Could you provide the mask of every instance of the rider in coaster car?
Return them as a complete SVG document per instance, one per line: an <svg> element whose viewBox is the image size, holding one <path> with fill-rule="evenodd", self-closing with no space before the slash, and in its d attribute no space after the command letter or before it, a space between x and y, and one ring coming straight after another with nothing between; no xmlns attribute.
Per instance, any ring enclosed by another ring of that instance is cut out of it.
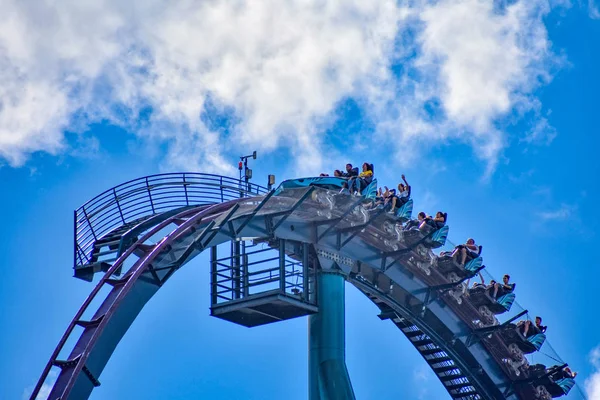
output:
<svg viewBox="0 0 600 400"><path fill-rule="evenodd" d="M378 188L375 199L374 203L370 203L362 206L368 209L378 209L382 208L387 201L387 196L389 195L389 191L387 187L385 187L385 192L381 189L383 188Z"/></svg>
<svg viewBox="0 0 600 400"><path fill-rule="evenodd" d="M384 203L384 208L388 209L389 214L390 212L392 215L395 211L392 205L394 201L398 201L396 199L397 194L396 189L390 189L388 190L386 186L387 193L387 197L386 195Z"/></svg>
<svg viewBox="0 0 600 400"><path fill-rule="evenodd" d="M573 371L568 367L564 367L564 368L552 374L552 379L555 381L566 378L573 379L577 376L578 373Z"/></svg>
<svg viewBox="0 0 600 400"><path fill-rule="evenodd" d="M541 326L542 318L536 315L535 320L535 325L529 320L519 322L518 327L522 328L522 332L523 336L527 338L532 336L536 334L545 333L547 329L547 326Z"/></svg>
<svg viewBox="0 0 600 400"><path fill-rule="evenodd" d="M347 178L351 178L357 176L358 176L358 168L353 168L352 164L348 163L345 168L346 168L346 172L344 172L340 170L335 170L334 172L334 176L339 177Z"/></svg>
<svg viewBox="0 0 600 400"><path fill-rule="evenodd" d="M373 205L374 208L380 208L384 207L385 208L389 204L392 197L395 193L395 190L391 190L386 186L384 186L385 190L382 190L380 187L378 190L377 196Z"/></svg>
<svg viewBox="0 0 600 400"><path fill-rule="evenodd" d="M422 211L418 213L417 220L412 220L408 221L404 229L407 230L415 229L415 230L424 222L426 218L426 214Z"/></svg>
<svg viewBox="0 0 600 400"><path fill-rule="evenodd" d="M485 284L485 280L481 272L477 272L478 276L479 275L481 282L481 283L478 282L474 282L472 286L472 288L479 288L483 287L484 289L488 289L494 285L496 283L493 279L491 280L489 285L487 285ZM469 286L470 280L471 279L467 280L467 287ZM443 253L440 254L440 255L441 256Z"/></svg>
<svg viewBox="0 0 600 400"><path fill-rule="evenodd" d="M360 196L360 192L370 184L373 178L374 171L373 164L368 163L364 162L362 166L362 172L357 176L359 177L354 177L349 180L349 186L351 193L357 192Z"/></svg>
<svg viewBox="0 0 600 400"><path fill-rule="evenodd" d="M376 194L375 203L376 205L383 204L383 203L385 199L384 197L385 195L381 187L379 188L378 189Z"/></svg>
<svg viewBox="0 0 600 400"><path fill-rule="evenodd" d="M475 243L475 239L469 238L465 244L458 245L452 253L452 257L456 263L458 257L460 256L462 258L458 265L464 266L468 256L470 260L471 259L476 259L479 255L479 247Z"/></svg>
<svg viewBox="0 0 600 400"><path fill-rule="evenodd" d="M411 187L406 180L404 174L402 174L401 177L404 183L398 183L398 193L397 195L394 189L394 194L391 200L391 210L388 212L393 214L397 206L398 208L407 203L410 198L411 192Z"/></svg>
<svg viewBox="0 0 600 400"><path fill-rule="evenodd" d="M495 283L493 285L493 292L492 297L497 299L498 298L506 294L513 292L515 288L516 283L509 283L510 279L510 275L506 274L505 274L503 278L503 284Z"/></svg>
<svg viewBox="0 0 600 400"><path fill-rule="evenodd" d="M375 201L372 206L374 208L380 208L385 207L388 205L391 198L394 195L395 191L393 190L389 190L387 186L384 186L385 190L382 190L382 188L379 188L376 195Z"/></svg>
<svg viewBox="0 0 600 400"><path fill-rule="evenodd" d="M344 181L343 183L342 181L342 186L340 192L338 193L343 194L350 194L350 192L348 188L348 183Z"/></svg>
<svg viewBox="0 0 600 400"><path fill-rule="evenodd" d="M419 226L420 231L424 231L437 230L441 228L446 224L447 214L440 211L438 211L435 217L427 216L424 221L423 220Z"/></svg>

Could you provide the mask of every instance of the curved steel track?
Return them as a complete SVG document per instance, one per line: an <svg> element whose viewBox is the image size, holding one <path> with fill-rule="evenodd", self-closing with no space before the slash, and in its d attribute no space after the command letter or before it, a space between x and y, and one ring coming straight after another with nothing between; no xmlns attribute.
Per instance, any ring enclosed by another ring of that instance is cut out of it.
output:
<svg viewBox="0 0 600 400"><path fill-rule="evenodd" d="M471 326L459 318L443 295L431 297L426 273L421 278L416 272L413 250L404 252L391 249L387 240L383 240L381 224L387 217L374 218L366 223L357 225L348 219L356 203L340 209L324 209L309 194L315 189L295 189L290 197L268 195L235 199L212 205L186 205L149 227L132 243L123 249L104 274L71 322L46 366L31 398L36 398L52 367L60 367L60 372L48 399L83 399L88 397L95 386L99 385L99 376L120 340L146 303L179 268L209 247L242 238L262 238L266 241L282 239L292 243L310 243L323 268L328 268L327 261L335 258L346 274L348 280L381 309L380 319L389 319L398 327L427 361L453 399L519 399L507 390L510 383L506 373L491 357L482 342L470 341ZM57 359L77 325L84 329L65 360ZM97 310L90 310L90 306L106 286L112 288ZM127 261L133 263L120 279L113 276L125 266ZM159 241L153 244L149 239L168 229ZM84 320L83 315L90 311L95 311L91 318ZM83 251L80 257L88 257Z"/></svg>

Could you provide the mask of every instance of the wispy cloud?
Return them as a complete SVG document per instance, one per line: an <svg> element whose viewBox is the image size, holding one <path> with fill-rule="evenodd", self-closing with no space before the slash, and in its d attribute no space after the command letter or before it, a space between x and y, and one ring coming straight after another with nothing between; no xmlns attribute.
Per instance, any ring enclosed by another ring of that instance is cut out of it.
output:
<svg viewBox="0 0 600 400"><path fill-rule="evenodd" d="M535 171L534 169L529 169L531 170L524 171L517 175L510 175L509 174L508 179L511 183L518 184L519 184L527 182L529 178L530 178L534 175Z"/></svg>
<svg viewBox="0 0 600 400"><path fill-rule="evenodd" d="M557 132L555 128L549 124L548 119L544 117L540 117L535 120L532 128L521 140L521 142L538 145L550 145L557 135Z"/></svg>
<svg viewBox="0 0 600 400"><path fill-rule="evenodd" d="M592 350L589 356L590 361L594 368L594 371L591 376L588 377L585 382L585 389L589 400L600 400L600 346Z"/></svg>
<svg viewBox="0 0 600 400"><path fill-rule="evenodd" d="M493 172L500 154L507 143L506 135L498 126L498 122L510 115L539 110L539 102L531 93L541 84L549 81L553 68L561 63L561 59L553 55L543 19L551 9L546 1L516 1L498 10L494 2L475 0L425 2L417 16L418 24L422 27L416 34L416 55L408 70L420 78L415 80L407 79L401 81L399 91L406 94L391 114L398 116L391 126L403 132L401 139L409 144L417 139L430 145L438 142L458 139L471 145L476 155L488 163L487 174Z"/></svg>
<svg viewBox="0 0 600 400"><path fill-rule="evenodd" d="M531 194L535 196L539 196L541 198L545 201L552 201L553 197L553 192L551 187L549 186L534 186L531 190Z"/></svg>
<svg viewBox="0 0 600 400"><path fill-rule="evenodd" d="M581 206L582 196L569 202L558 202L548 187L541 187L537 189L532 188L531 193L539 198L537 202L531 204L529 209L533 210L534 218L529 219L530 226L537 233L545 236L550 235L569 235L576 234L579 238L585 242L591 242L595 239L596 233L584 221L584 217L581 213ZM562 229L547 229L551 227L560 227Z"/></svg>
<svg viewBox="0 0 600 400"><path fill-rule="evenodd" d="M600 19L600 6L598 2L597 4L597 0L588 0L588 6L590 17L596 19Z"/></svg>
<svg viewBox="0 0 600 400"><path fill-rule="evenodd" d="M428 398L428 384L431 380L432 371L428 368L424 366L420 366L413 371L413 380L414 384L418 387L418 400L424 400Z"/></svg>
<svg viewBox="0 0 600 400"><path fill-rule="evenodd" d="M561 204L559 208L545 211L538 212L536 215L544 221L563 221L572 218L574 215L576 208L573 206L565 204Z"/></svg>
<svg viewBox="0 0 600 400"><path fill-rule="evenodd" d="M46 381L42 386L38 395L35 399L43 400L47 399L49 396L53 386L58 376L56 371L51 370ZM22 397L23 400L29 399L33 392L33 387L29 387L24 390Z"/></svg>
<svg viewBox="0 0 600 400"><path fill-rule="evenodd" d="M418 149L455 139L469 144L492 172L507 141L504 132L497 127L500 120L540 106L533 90L549 81L558 59L553 53L543 19L551 10L546 0L516 0L500 9L488 0L420 0L279 2L275 0L196 2L159 0L124 4L116 0L77 1L57 0L50 5L28 0L6 0L0 6L0 158L14 166L23 165L32 152L62 153L67 147L64 130L82 131L90 122L104 121L121 126L145 140L167 144L166 164L173 167L223 172L231 168L224 154L249 147L268 152L286 146L300 167L320 171L328 138L321 133L336 120L336 107L347 98L356 98L381 137L387 137L407 161ZM205 114L227 121L227 129L218 129Z"/></svg>

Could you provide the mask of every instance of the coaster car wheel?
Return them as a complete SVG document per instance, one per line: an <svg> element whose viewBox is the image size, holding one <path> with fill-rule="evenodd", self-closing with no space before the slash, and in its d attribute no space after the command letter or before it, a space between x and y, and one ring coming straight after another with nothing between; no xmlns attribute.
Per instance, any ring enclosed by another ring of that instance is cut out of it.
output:
<svg viewBox="0 0 600 400"><path fill-rule="evenodd" d="M394 224L390 221L386 220L383 224L383 231L389 234L395 234L395 224Z"/></svg>
<svg viewBox="0 0 600 400"><path fill-rule="evenodd" d="M482 318L482 322L487 326L491 326L499 324L498 323L498 322L494 315L487 306L483 305L478 308L478 310Z"/></svg>
<svg viewBox="0 0 600 400"><path fill-rule="evenodd" d="M456 282L460 281L460 279L458 275L454 272L452 272L447 275L447 279L451 282Z"/></svg>
<svg viewBox="0 0 600 400"><path fill-rule="evenodd" d="M397 251L399 248L398 244L395 242L391 241L385 238L384 243L387 247L389 247L393 249L393 251Z"/></svg>
<svg viewBox="0 0 600 400"><path fill-rule="evenodd" d="M545 386L541 385L536 387L536 399L543 400L552 400L552 396L551 395L548 391Z"/></svg>
<svg viewBox="0 0 600 400"><path fill-rule="evenodd" d="M513 360L520 362L524 359L524 355L523 353L516 343L513 343L508 346L508 349Z"/></svg>

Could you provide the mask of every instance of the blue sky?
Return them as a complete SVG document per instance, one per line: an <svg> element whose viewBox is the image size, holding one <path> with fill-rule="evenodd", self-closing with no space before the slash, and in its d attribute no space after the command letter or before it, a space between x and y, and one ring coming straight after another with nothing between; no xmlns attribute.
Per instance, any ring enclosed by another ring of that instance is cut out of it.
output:
<svg viewBox="0 0 600 400"><path fill-rule="evenodd" d="M508 272L518 284L517 300L534 314L543 316L553 348L581 375L576 379L591 400L600 400L600 359L597 315L595 247L600 219L594 207L600 201L597 94L600 90L598 43L600 25L598 9L593 1L458 1L381 2L376 4L322 2L306 5L201 3L193 5L182 2L121 6L114 0L83 5L67 1L38 7L27 0L0 5L0 167L3 249L0 265L6 273L0 284L0 354L0 399L20 399L30 390L70 320L93 287L72 277L72 211L98 193L127 180L160 172L189 170L236 175L237 157L257 148L260 158L254 162L255 182L264 184L269 172L281 179L330 171L348 162L374 162L379 181L393 186L403 172L412 185L416 210L449 212L450 238L457 243L471 236L485 246L485 264L496 277ZM299 319L249 330L208 316L208 258L203 254L176 274L143 311L115 351L91 399L188 398L303 399L307 397L306 319ZM414 399L447 398L446 393L414 349L392 324L380 321L368 300L347 288L347 363L358 399Z"/></svg>

